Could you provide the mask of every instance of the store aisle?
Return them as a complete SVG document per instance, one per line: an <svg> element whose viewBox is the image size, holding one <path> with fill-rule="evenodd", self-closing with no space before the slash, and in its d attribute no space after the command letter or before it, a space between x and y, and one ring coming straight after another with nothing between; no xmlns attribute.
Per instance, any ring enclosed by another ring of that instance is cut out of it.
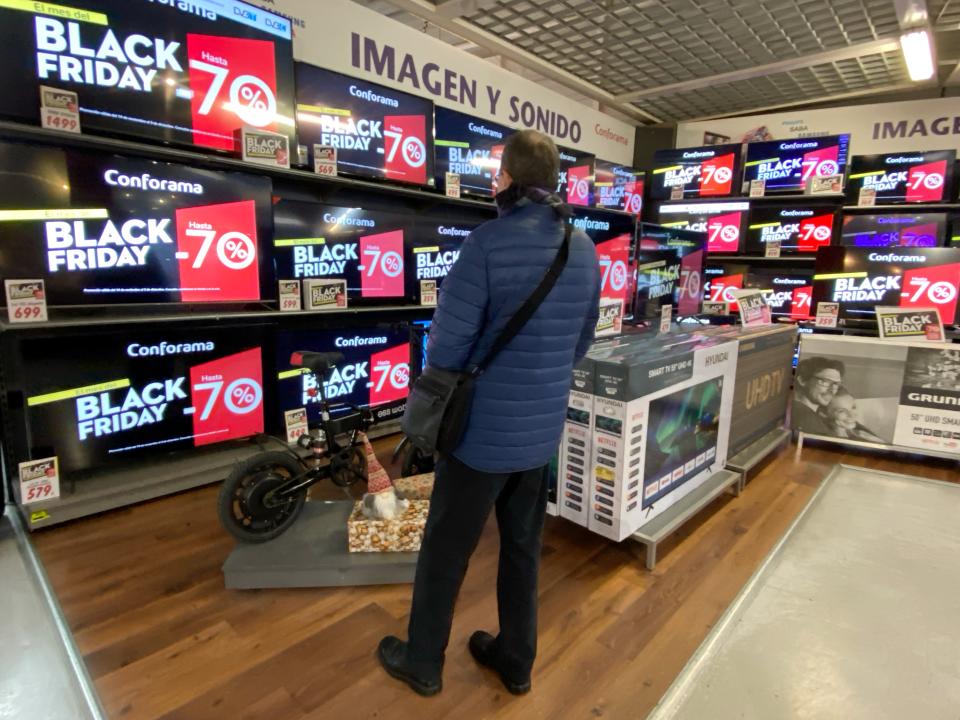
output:
<svg viewBox="0 0 960 720"><path fill-rule="evenodd" d="M914 717L929 720L956 720L960 709L960 579L956 562L960 552L960 489L957 485L839 465L793 528L707 639L650 720L709 718L716 720L798 720L831 718L878 720Z"/></svg>
<svg viewBox="0 0 960 720"><path fill-rule="evenodd" d="M44 579L37 574L29 542L17 525L11 505L0 518L0 615L0 702L0 720L99 720L103 717L88 679L79 679L54 614L44 593Z"/></svg>

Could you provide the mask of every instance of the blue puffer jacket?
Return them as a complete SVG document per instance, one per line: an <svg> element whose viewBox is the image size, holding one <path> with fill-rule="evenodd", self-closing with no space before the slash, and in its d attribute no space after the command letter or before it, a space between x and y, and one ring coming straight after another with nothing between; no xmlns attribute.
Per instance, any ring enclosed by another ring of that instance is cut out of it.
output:
<svg viewBox="0 0 960 720"><path fill-rule="evenodd" d="M573 229L568 263L556 284L532 318L475 383L475 394L467 431L454 456L473 469L494 473L508 473L532 469L547 464L557 449L563 428L573 366L586 352L593 339L598 315L600 276L594 246L584 232ZM460 256L443 283L426 353L430 366L459 371L481 360L505 324L541 281L563 241L563 223L550 206L522 198L499 218L477 228L464 242Z"/></svg>

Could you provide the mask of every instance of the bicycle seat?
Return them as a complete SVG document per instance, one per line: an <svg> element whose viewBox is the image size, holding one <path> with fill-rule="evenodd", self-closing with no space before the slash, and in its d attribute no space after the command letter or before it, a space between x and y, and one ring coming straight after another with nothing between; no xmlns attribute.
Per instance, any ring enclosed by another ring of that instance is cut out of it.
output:
<svg viewBox="0 0 960 720"><path fill-rule="evenodd" d="M290 358L290 362L293 367L299 367L306 368L319 377L325 377L328 372L344 361L344 357L342 353L338 352L322 352L299 351L292 353Z"/></svg>

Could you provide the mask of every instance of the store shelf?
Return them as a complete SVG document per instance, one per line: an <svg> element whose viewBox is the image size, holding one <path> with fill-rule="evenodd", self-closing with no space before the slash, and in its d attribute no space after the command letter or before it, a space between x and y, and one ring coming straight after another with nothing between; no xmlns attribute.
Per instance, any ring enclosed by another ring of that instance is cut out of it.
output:
<svg viewBox="0 0 960 720"><path fill-rule="evenodd" d="M713 261L722 262L741 262L750 263L754 262L787 263L812 264L816 259L815 255L806 256L802 255L775 257L753 256L725 255L712 255L707 253L707 264Z"/></svg>
<svg viewBox="0 0 960 720"><path fill-rule="evenodd" d="M371 192L418 200L425 203L434 203L486 209L493 212L495 208L493 202L461 198L449 198L440 193L392 184L343 177L327 178L305 170L275 168L241 161L224 154L204 153L165 145L141 143L109 137L68 133L3 120L0 124L0 137L73 148L91 149L114 153L139 155L154 160L184 163L213 169L251 173L329 188Z"/></svg>
<svg viewBox="0 0 960 720"><path fill-rule="evenodd" d="M866 213L878 211L885 212L943 211L956 210L960 210L960 203L901 203L899 204L883 204L870 206L850 205L844 205L842 209L845 212L861 212Z"/></svg>
<svg viewBox="0 0 960 720"><path fill-rule="evenodd" d="M778 204L807 203L819 201L838 201L846 198L846 193L831 193L827 194L808 195L802 194L765 195L760 197L750 197L746 195L717 197L695 198L688 198L673 200L650 200L651 204L657 204L658 208L662 204L704 204L738 202L745 202L762 204L767 203Z"/></svg>

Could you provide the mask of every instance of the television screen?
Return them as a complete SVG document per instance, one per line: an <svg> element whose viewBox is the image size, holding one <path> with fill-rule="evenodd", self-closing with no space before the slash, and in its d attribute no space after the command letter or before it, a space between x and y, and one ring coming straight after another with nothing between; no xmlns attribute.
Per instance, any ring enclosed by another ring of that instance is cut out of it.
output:
<svg viewBox="0 0 960 720"><path fill-rule="evenodd" d="M604 160L597 159L595 166L595 187L594 206L600 208L611 209L623 211L639 216L642 211L645 177L645 173L634 168Z"/></svg>
<svg viewBox="0 0 960 720"><path fill-rule="evenodd" d="M598 334L611 334L620 330L632 292L631 285L632 268L631 261L635 244L636 222L634 217L621 213L575 208L572 222L574 226L584 231L594 242L601 273L600 319L598 323Z"/></svg>
<svg viewBox="0 0 960 720"><path fill-rule="evenodd" d="M662 226L707 233L708 239L707 252L733 254L740 252L741 240L747 226L747 219L750 207L749 203L745 201L738 202L661 204L658 211L658 221Z"/></svg>
<svg viewBox="0 0 960 720"><path fill-rule="evenodd" d="M146 454L206 446L259 433L264 430L262 349L265 326L243 325L184 329L128 329L121 332L88 334L66 345L63 337L24 338L23 356L30 359L25 388L30 457L57 456L65 470L89 469L117 460L141 458Z"/></svg>
<svg viewBox="0 0 960 720"><path fill-rule="evenodd" d="M727 144L693 148L666 149L657 151L654 156L654 168L650 174L651 198L659 200L684 199L703 197L720 197L739 194L742 144Z"/></svg>
<svg viewBox="0 0 960 720"><path fill-rule="evenodd" d="M853 156L850 167L847 191L850 202L857 203L862 189L875 190L877 203L938 203L951 199L956 158L956 150L941 150L875 155Z"/></svg>
<svg viewBox="0 0 960 720"><path fill-rule="evenodd" d="M637 245L634 315L639 318L659 318L662 305L672 305L674 315L693 315L699 312L703 296L706 234L673 229L647 223L640 223Z"/></svg>
<svg viewBox="0 0 960 720"><path fill-rule="evenodd" d="M842 135L751 143L747 144L747 152L743 182L747 184L755 180L764 180L766 194L802 192L809 178L844 174L848 160L849 134Z"/></svg>
<svg viewBox="0 0 960 720"><path fill-rule="evenodd" d="M337 171L346 174L432 187L435 181L433 166L433 104L430 100L304 63L298 62L296 66L296 95L299 142L308 146L311 165L313 161L313 146L317 144L337 148Z"/></svg>
<svg viewBox="0 0 960 720"><path fill-rule="evenodd" d="M958 323L958 289L960 285L960 248L908 248L878 249L838 247L820 249L817 256L813 295L814 311L818 302L835 302L840 304L840 317L846 320L864 320L875 321L875 305L896 306L908 308L937 308L945 325Z"/></svg>
<svg viewBox="0 0 960 720"><path fill-rule="evenodd" d="M320 411L317 378L312 374L290 365L290 356L296 351L341 352L345 361L335 369L324 385L324 394L332 405L331 412L334 416L349 412L349 405L372 408L377 422L399 418L403 413L408 392L410 369L410 333L408 324L388 328L359 328L335 330L295 330L278 332L277 341L278 395L280 411L306 407L311 422L320 420Z"/></svg>
<svg viewBox="0 0 960 720"><path fill-rule="evenodd" d="M42 278L45 282L48 304L58 306L114 304L229 302L258 301L263 297L275 297L267 263L262 262L263 246L272 236L270 180L250 174L205 170L171 163L13 143L0 143L0 214L5 215L0 243L0 270L6 278Z"/></svg>
<svg viewBox="0 0 960 720"><path fill-rule="evenodd" d="M294 86L291 23L288 19L237 0L218 2L154 2L146 0L97 0L88 11L41 3L3 3L0 7L0 41L4 49L4 61L0 65L0 84L5 88L0 103L0 115L39 124L40 85L78 93L80 121L83 131L125 134L142 138L233 151L235 129L247 126L283 133L295 142L293 114Z"/></svg>
<svg viewBox="0 0 960 720"><path fill-rule="evenodd" d="M412 235L407 242L406 267L407 299L421 305L425 292L429 295L432 287L433 297L459 256L462 243L476 227L491 218L487 214L435 209L417 214Z"/></svg>
<svg viewBox="0 0 960 720"><path fill-rule="evenodd" d="M445 191L445 174L449 172L459 174L462 194L489 197L495 195L495 179L499 169L505 140L513 131L505 126L442 107L435 107L436 124L434 141L436 157L435 170L437 187Z"/></svg>
<svg viewBox="0 0 960 720"><path fill-rule="evenodd" d="M706 381L650 401L643 479L644 485L642 508L654 505L657 500L704 470L704 458L716 456L719 432L723 377Z"/></svg>
<svg viewBox="0 0 960 720"><path fill-rule="evenodd" d="M857 247L936 247L942 245L947 232L947 215L943 213L917 213L900 212L893 214L850 214L844 216L840 240L843 245Z"/></svg>
<svg viewBox="0 0 960 720"><path fill-rule="evenodd" d="M581 151L560 146L558 147L560 162L557 193L564 201L573 206L588 207L594 205L595 159L594 155Z"/></svg>
<svg viewBox="0 0 960 720"><path fill-rule="evenodd" d="M704 270L704 302L727 303L730 312L738 312L738 306L734 291L745 287L745 281L750 267L746 265L725 263L721 265L707 265Z"/></svg>
<svg viewBox="0 0 960 720"><path fill-rule="evenodd" d="M278 279L330 278L347 280L348 302L381 304L386 301L402 301L406 295L405 270L405 245L413 238L414 217L413 213L386 212L283 199L275 207L274 260Z"/></svg>
<svg viewBox="0 0 960 720"><path fill-rule="evenodd" d="M749 225L746 233L745 252L750 255L765 255L768 242L780 242L781 253L786 254L816 253L817 249L831 244L837 219L837 210L832 206L796 206L792 205L787 207L767 206L756 206L751 210Z"/></svg>
<svg viewBox="0 0 960 720"><path fill-rule="evenodd" d="M764 269L751 271L746 277L744 288L760 289L774 317L783 317L798 321L812 318L812 296L813 270L780 270Z"/></svg>

